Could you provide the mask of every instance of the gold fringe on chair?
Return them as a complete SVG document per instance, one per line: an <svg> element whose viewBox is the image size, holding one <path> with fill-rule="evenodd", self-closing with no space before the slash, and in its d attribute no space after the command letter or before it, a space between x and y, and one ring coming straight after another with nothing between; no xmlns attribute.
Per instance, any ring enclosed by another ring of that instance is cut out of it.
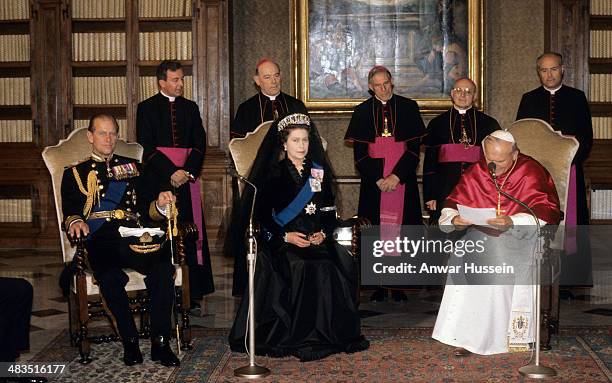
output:
<svg viewBox="0 0 612 383"><path fill-rule="evenodd" d="M530 350L530 344L528 343L517 343L519 342L514 343L510 341L510 336L506 337L506 341L508 350L508 353L510 353L525 352Z"/></svg>
<svg viewBox="0 0 612 383"><path fill-rule="evenodd" d="M520 346L510 346L508 347L508 351L509 353L526 352L530 350L530 347L527 345L522 345Z"/></svg>
<svg viewBox="0 0 612 383"><path fill-rule="evenodd" d="M100 202L100 193L98 187L98 182L96 173L93 170L89 172L87 179L87 188L86 190L77 171L75 167L73 167L73 173L79 189L83 194L87 196L87 199L83 209L83 215L85 219L87 219L92 209L93 205Z"/></svg>

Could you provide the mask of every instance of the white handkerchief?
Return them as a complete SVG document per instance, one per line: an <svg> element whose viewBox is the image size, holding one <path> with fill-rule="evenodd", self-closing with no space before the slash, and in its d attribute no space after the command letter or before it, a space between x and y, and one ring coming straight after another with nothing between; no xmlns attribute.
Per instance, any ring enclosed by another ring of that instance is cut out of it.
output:
<svg viewBox="0 0 612 383"><path fill-rule="evenodd" d="M120 226L118 230L122 238L129 237L133 236L138 237L142 236L146 231L152 236L160 236L166 235L164 231L158 228L131 228Z"/></svg>

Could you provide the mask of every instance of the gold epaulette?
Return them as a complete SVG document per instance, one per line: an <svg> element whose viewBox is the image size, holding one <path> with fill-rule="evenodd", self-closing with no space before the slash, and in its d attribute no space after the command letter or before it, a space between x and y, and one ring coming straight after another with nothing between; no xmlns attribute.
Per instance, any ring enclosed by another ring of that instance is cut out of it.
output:
<svg viewBox="0 0 612 383"><path fill-rule="evenodd" d="M85 188L76 167L73 167L72 170L75 180L80 191L83 194L87 197L86 202L83 209L83 216L87 219L92 209L93 205L100 202L100 193L98 187L98 181L97 176L94 170L92 170L88 173L87 180L87 188Z"/></svg>

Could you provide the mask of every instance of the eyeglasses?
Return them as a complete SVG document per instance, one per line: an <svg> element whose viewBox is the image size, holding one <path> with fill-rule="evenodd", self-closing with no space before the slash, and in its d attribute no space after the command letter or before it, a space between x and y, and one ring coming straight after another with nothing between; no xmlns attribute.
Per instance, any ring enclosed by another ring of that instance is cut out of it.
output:
<svg viewBox="0 0 612 383"><path fill-rule="evenodd" d="M473 90L470 88L454 88L453 87L452 92L462 94L469 95L473 93Z"/></svg>

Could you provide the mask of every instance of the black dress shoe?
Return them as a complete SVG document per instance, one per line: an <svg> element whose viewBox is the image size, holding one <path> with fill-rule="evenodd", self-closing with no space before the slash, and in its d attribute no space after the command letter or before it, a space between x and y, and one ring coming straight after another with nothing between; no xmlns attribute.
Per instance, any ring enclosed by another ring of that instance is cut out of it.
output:
<svg viewBox="0 0 612 383"><path fill-rule="evenodd" d="M398 302L407 301L407 297L405 293L402 291L397 290L393 290L391 295L393 300L396 302Z"/></svg>
<svg viewBox="0 0 612 383"><path fill-rule="evenodd" d="M143 358L141 352L139 348L139 344L138 337L132 337L123 340L124 353L123 360L126 366L130 366L143 363Z"/></svg>
<svg viewBox="0 0 612 383"><path fill-rule="evenodd" d="M180 361L174 353L170 347L169 342L169 337L163 336L152 337L151 352L151 359L154 361L159 361L162 365L167 367L176 366L180 366Z"/></svg>
<svg viewBox="0 0 612 383"><path fill-rule="evenodd" d="M382 302L386 299L387 295L387 290L383 288L378 288L371 296L369 301Z"/></svg>

